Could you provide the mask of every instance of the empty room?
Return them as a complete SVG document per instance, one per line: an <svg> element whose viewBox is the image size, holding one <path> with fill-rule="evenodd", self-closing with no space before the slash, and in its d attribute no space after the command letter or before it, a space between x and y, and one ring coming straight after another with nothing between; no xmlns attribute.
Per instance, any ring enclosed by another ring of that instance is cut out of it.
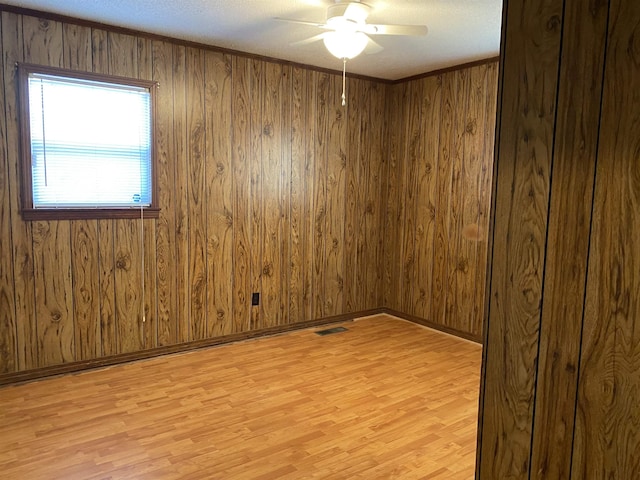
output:
<svg viewBox="0 0 640 480"><path fill-rule="evenodd" d="M579 0L343 1L339 0L139 2L91 2L32 0L1 3L0 157L0 469L10 479L366 479L639 478L640 178L638 174L640 126L640 6L632 0L606 0L590 6Z"/></svg>

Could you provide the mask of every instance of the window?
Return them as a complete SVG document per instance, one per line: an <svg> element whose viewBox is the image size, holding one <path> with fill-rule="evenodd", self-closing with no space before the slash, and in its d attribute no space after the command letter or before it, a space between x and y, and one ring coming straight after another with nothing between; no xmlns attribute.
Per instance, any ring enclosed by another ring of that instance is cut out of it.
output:
<svg viewBox="0 0 640 480"><path fill-rule="evenodd" d="M20 89L22 166L22 214L24 219L125 218L140 217L142 208L146 217L157 217L158 212L154 176L152 116L155 84L151 82L24 64L19 66Z"/></svg>

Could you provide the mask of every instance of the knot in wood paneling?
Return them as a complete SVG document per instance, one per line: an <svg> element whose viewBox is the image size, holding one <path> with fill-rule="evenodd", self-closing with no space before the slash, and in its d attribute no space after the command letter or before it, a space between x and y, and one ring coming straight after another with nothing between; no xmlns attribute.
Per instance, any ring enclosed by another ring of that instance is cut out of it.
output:
<svg viewBox="0 0 640 480"><path fill-rule="evenodd" d="M475 119L471 119L467 124L465 128L465 131L470 134L475 134L477 130L477 126L476 121Z"/></svg>
<svg viewBox="0 0 640 480"><path fill-rule="evenodd" d="M429 203L428 207L429 217L433 220L435 220L436 214L436 210L435 206L431 203Z"/></svg>
<svg viewBox="0 0 640 480"><path fill-rule="evenodd" d="M272 277L273 273L273 265L271 261L263 266L263 274L268 277Z"/></svg>
<svg viewBox="0 0 640 480"><path fill-rule="evenodd" d="M225 319L226 315L226 312L222 309L217 309L216 314L216 318L221 321Z"/></svg>
<svg viewBox="0 0 640 480"><path fill-rule="evenodd" d="M270 122L269 124L266 124L263 129L263 134L270 137L273 136L273 126Z"/></svg>
<svg viewBox="0 0 640 480"><path fill-rule="evenodd" d="M222 175L225 171L225 166L223 163L219 162L217 162L216 165L216 171L217 175Z"/></svg>
<svg viewBox="0 0 640 480"><path fill-rule="evenodd" d="M129 256L127 255L120 255L116 260L115 265L117 269L128 270L129 270L130 260Z"/></svg>
<svg viewBox="0 0 640 480"><path fill-rule="evenodd" d="M55 323L59 323L61 321L62 317L62 315L60 311L52 311L51 314L51 321Z"/></svg>
<svg viewBox="0 0 640 480"><path fill-rule="evenodd" d="M374 212L374 206L372 201L370 200L368 200L365 209L365 214L373 214Z"/></svg>
<svg viewBox="0 0 640 480"><path fill-rule="evenodd" d="M548 32L555 33L559 33L561 29L561 25L562 23L559 16L557 15L552 15L548 20L546 24L546 29Z"/></svg>
<svg viewBox="0 0 640 480"><path fill-rule="evenodd" d="M469 269L468 259L464 257L460 257L458 260L456 268L457 270L462 272L467 273Z"/></svg>

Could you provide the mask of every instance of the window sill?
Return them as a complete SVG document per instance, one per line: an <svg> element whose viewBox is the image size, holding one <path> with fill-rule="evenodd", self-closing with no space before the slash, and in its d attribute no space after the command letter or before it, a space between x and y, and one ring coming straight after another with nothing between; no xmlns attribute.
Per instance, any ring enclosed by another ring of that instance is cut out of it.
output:
<svg viewBox="0 0 640 480"><path fill-rule="evenodd" d="M24 221L71 220L102 219L138 219L142 216L140 209L132 208L118 208L110 209L106 208L84 209L24 209L20 212ZM148 207L143 209L143 217L146 219L157 219L159 216L160 209L156 207Z"/></svg>

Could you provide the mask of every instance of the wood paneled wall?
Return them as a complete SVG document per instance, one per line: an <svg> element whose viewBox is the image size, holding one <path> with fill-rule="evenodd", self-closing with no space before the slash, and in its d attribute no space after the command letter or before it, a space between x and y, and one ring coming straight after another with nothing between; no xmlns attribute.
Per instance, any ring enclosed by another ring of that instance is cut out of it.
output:
<svg viewBox="0 0 640 480"><path fill-rule="evenodd" d="M640 3L635 0L580 1L518 0L505 3L498 122L490 292L482 393L478 473L479 479L632 479L640 475L640 108Z"/></svg>
<svg viewBox="0 0 640 480"><path fill-rule="evenodd" d="M442 327L478 338L482 337L488 232L497 82L497 61L400 84L392 87L388 97L391 128L389 132L389 172L385 225L385 246L383 293L385 306Z"/></svg>
<svg viewBox="0 0 640 480"><path fill-rule="evenodd" d="M340 106L341 77L328 73L102 29L3 11L0 24L2 45L0 165L0 374L142 350L381 307L381 281L383 190L387 167L385 136L386 84L358 79L348 79L348 107ZM159 82L156 122L160 219L24 222L19 214L18 129L16 62L28 62L153 80ZM251 292L261 293L260 306L251 307Z"/></svg>
<svg viewBox="0 0 640 480"><path fill-rule="evenodd" d="M370 80L349 78L347 108L340 106L341 80L339 75L86 24L3 11L0 20L2 48L0 161L0 375L176 345L385 307L479 339L481 330L496 83L496 62L394 85ZM157 179L161 212L158 220L88 220L24 222L19 213L19 156L16 62L26 62L158 81L156 124ZM251 306L252 292L260 292L260 306Z"/></svg>

